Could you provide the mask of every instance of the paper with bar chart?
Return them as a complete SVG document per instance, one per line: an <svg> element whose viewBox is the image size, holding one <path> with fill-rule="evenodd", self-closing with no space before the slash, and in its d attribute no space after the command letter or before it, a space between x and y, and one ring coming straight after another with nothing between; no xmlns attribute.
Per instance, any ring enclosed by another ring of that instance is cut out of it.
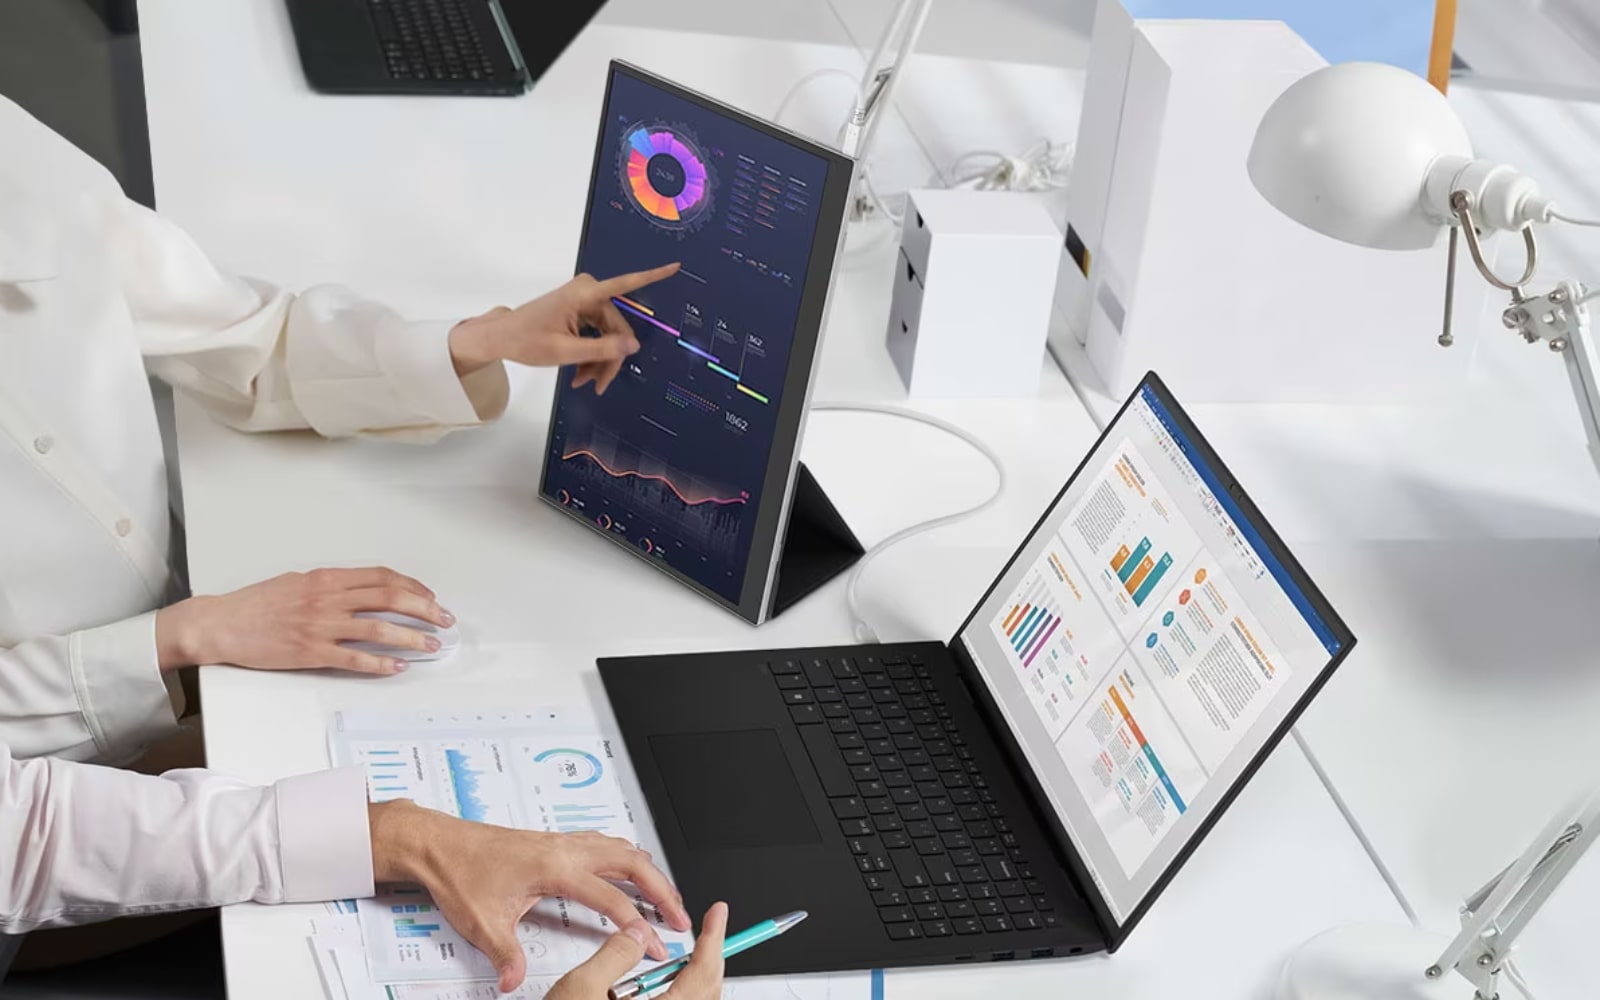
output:
<svg viewBox="0 0 1600 1000"><path fill-rule="evenodd" d="M1163 600L1174 587L1178 572L1192 561L1202 547L1199 538L1182 517L1162 483L1149 471L1135 447L1125 438L1112 453L1114 457L1093 479L1083 500L1072 510L1060 531L1070 553L1080 565L1092 569L1093 583L1124 637L1132 639L1148 616L1152 604Z"/></svg>
<svg viewBox="0 0 1600 1000"><path fill-rule="evenodd" d="M1155 607L1143 640L1131 644L1135 655L1209 773L1219 767L1278 693L1286 689L1291 674L1288 662L1271 643L1265 626L1252 614L1238 592L1208 553L1185 571L1176 590L1169 594L1166 603Z"/></svg>
<svg viewBox="0 0 1600 1000"><path fill-rule="evenodd" d="M1126 875L1131 876L1174 827L1207 779L1176 724L1141 673L1126 658L1118 662L1111 678L1096 690L1096 699L1075 717L1056 746Z"/></svg>
<svg viewBox="0 0 1600 1000"><path fill-rule="evenodd" d="M465 819L524 829L558 832L595 831L639 842L631 809L614 774L612 744L596 727L574 723L556 710L467 716L429 713L387 716L339 713L329 739L334 762L362 766L373 802L404 798ZM490 980L496 977L490 962L447 923L422 888L398 887L357 905L374 981L385 983ZM585 959L612 929L611 921L584 907L554 897L541 903L518 928L531 973L560 974ZM661 926L652 909L639 897L640 910Z"/></svg>
<svg viewBox="0 0 1600 1000"><path fill-rule="evenodd" d="M1088 581L1071 560L1059 539L1055 539L1024 579L1006 607L992 620L991 627L1052 740L1059 738L1085 697L1093 697L1093 690L1126 645L1114 625L1086 585Z"/></svg>

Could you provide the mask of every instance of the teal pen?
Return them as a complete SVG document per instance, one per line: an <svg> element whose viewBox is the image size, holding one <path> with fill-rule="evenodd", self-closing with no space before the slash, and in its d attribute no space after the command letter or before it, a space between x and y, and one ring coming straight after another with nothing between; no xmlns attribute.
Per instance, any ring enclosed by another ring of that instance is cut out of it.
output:
<svg viewBox="0 0 1600 1000"><path fill-rule="evenodd" d="M671 984L682 970L688 965L689 957L685 956L655 967L618 983L608 993L610 1000L626 1000L651 993ZM757 924L725 939L722 953L725 959L779 936L809 916L806 911L795 911Z"/></svg>

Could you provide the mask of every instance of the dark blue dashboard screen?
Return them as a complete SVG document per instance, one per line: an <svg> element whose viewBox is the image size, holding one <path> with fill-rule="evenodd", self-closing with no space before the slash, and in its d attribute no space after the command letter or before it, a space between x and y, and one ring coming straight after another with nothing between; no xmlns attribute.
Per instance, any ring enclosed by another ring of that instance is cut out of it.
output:
<svg viewBox="0 0 1600 1000"><path fill-rule="evenodd" d="M544 482L546 497L728 601L740 602L789 364L828 171L826 159L627 74L613 73L578 268L600 279L680 261L679 274L615 302L642 344L604 396L562 378L556 401Z"/></svg>

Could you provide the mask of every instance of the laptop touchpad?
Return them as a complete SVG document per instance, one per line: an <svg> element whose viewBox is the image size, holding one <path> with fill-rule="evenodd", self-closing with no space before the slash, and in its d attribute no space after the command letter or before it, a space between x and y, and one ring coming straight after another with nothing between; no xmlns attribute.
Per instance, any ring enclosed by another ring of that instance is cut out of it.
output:
<svg viewBox="0 0 1600 1000"><path fill-rule="evenodd" d="M775 730L749 730L745 731L660 735L650 737L651 752L663 779L688 847L692 850L763 847L817 843L820 837Z"/></svg>

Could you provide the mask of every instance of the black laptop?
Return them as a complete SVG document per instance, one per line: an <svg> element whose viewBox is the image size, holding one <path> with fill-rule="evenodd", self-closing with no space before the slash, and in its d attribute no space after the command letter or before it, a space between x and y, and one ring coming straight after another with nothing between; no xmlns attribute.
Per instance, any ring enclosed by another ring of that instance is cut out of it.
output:
<svg viewBox="0 0 1600 1000"><path fill-rule="evenodd" d="M603 5L603 0L564 0L559 4L536 0L286 0L303 69L312 89L328 93L510 96L523 93L542 75Z"/></svg>
<svg viewBox="0 0 1600 1000"><path fill-rule="evenodd" d="M722 899L746 922L802 908L811 914L799 929L730 960L730 974L757 975L1060 956L1116 950L1350 649L1355 639L1157 377L1148 375L950 642L605 659L598 666L673 872L692 913Z"/></svg>

